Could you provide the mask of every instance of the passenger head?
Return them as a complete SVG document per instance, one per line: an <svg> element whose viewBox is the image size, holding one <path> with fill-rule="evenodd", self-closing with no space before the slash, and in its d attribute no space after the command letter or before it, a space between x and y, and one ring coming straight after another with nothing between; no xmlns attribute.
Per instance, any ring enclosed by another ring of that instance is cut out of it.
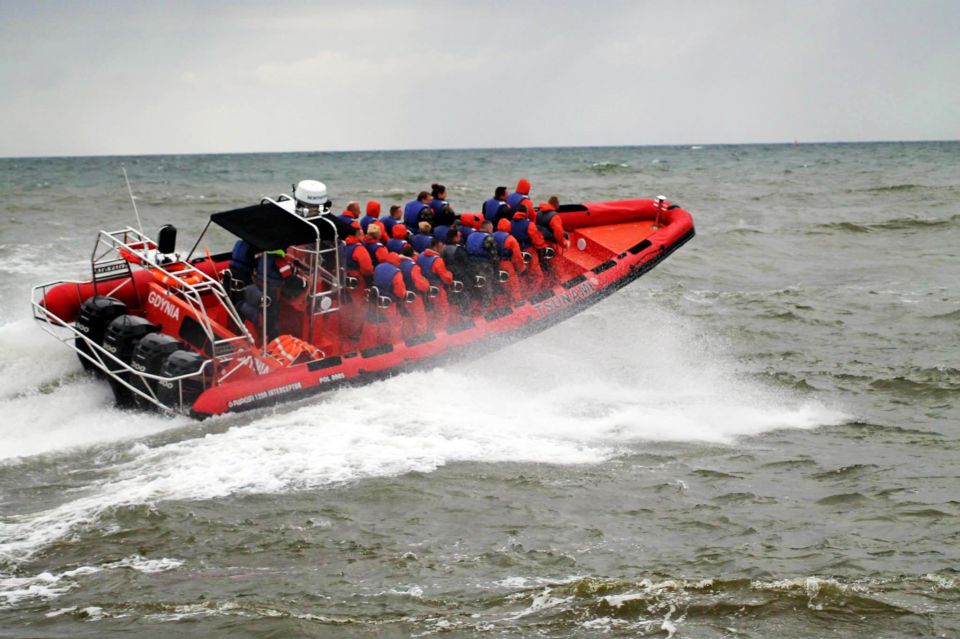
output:
<svg viewBox="0 0 960 639"><path fill-rule="evenodd" d="M432 231L432 226L429 222L421 221L418 226L418 233L425 235L430 235Z"/></svg>
<svg viewBox="0 0 960 639"><path fill-rule="evenodd" d="M495 190L494 198L498 200L505 200L507 196L507 190L508 190L506 186L498 186Z"/></svg>
<svg viewBox="0 0 960 639"><path fill-rule="evenodd" d="M368 240L373 241L379 241L381 232L378 224L370 223L366 229L366 233Z"/></svg>
<svg viewBox="0 0 960 639"><path fill-rule="evenodd" d="M509 220L505 218L501 218L498 222L497 227L498 231L502 231L509 232L511 231L511 224Z"/></svg>
<svg viewBox="0 0 960 639"><path fill-rule="evenodd" d="M446 244L459 244L461 241L461 232L458 227L451 227L448 231L446 237Z"/></svg>
<svg viewBox="0 0 960 639"><path fill-rule="evenodd" d="M354 214L354 216L359 217L361 211L359 202L352 201L347 204L346 210Z"/></svg>
<svg viewBox="0 0 960 639"><path fill-rule="evenodd" d="M491 233L493 232L493 223L488 220L484 220L480 226L480 232Z"/></svg>
<svg viewBox="0 0 960 639"><path fill-rule="evenodd" d="M350 237L354 237L358 239L362 239L364 233L360 223L355 221L350 224Z"/></svg>
<svg viewBox="0 0 960 639"><path fill-rule="evenodd" d="M432 200L432 196L429 192L425 191L421 191L417 196L417 200L425 204L429 204Z"/></svg>
<svg viewBox="0 0 960 639"><path fill-rule="evenodd" d="M370 200L366 206L366 215L373 217L379 217L381 210L381 206L379 202L375 200Z"/></svg>
<svg viewBox="0 0 960 639"><path fill-rule="evenodd" d="M391 233L393 239L401 239L405 240L407 237L407 227L403 224L399 223L394 225Z"/></svg>
<svg viewBox="0 0 960 639"><path fill-rule="evenodd" d="M467 213L460 216L460 223L465 226L468 226L475 229L479 229L481 222L484 218L479 214Z"/></svg>
<svg viewBox="0 0 960 639"><path fill-rule="evenodd" d="M408 243L401 248L401 255L408 257L413 257L415 252L414 251L413 246Z"/></svg>
<svg viewBox="0 0 960 639"><path fill-rule="evenodd" d="M440 252L444 248L445 244L442 240L436 237L431 237L430 248L438 252Z"/></svg>
<svg viewBox="0 0 960 639"><path fill-rule="evenodd" d="M530 191L531 185L527 179L523 178L518 181L516 188L516 192L524 195L528 195Z"/></svg>
<svg viewBox="0 0 960 639"><path fill-rule="evenodd" d="M395 204L390 206L389 213L390 217L398 220L402 218L403 211L401 206Z"/></svg>
<svg viewBox="0 0 960 639"><path fill-rule="evenodd" d="M548 201L550 205L554 206L554 210L558 210L560 205L560 204L559 200L557 196L551 196Z"/></svg>
<svg viewBox="0 0 960 639"><path fill-rule="evenodd" d="M445 200L447 196L447 191L445 186L441 184L435 183L431 186L432 193L432 197Z"/></svg>

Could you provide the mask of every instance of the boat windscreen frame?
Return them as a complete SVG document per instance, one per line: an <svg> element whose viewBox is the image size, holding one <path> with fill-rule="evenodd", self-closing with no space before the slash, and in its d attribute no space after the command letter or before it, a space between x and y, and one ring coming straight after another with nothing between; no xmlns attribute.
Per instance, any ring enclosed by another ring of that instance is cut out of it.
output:
<svg viewBox="0 0 960 639"><path fill-rule="evenodd" d="M307 244L320 240L335 242L353 233L350 224L336 216L329 213L304 217L281 206L269 198L263 198L259 204L217 213L210 215L210 222L218 225L237 237L246 241L260 251L280 250L292 246Z"/></svg>
<svg viewBox="0 0 960 639"><path fill-rule="evenodd" d="M304 218L283 208L267 199L258 204L213 214L210 218L211 222L216 224L261 251L284 250L290 246L316 243L321 237L321 229Z"/></svg>
<svg viewBox="0 0 960 639"><path fill-rule="evenodd" d="M281 206L271 199L265 197L258 204L213 214L210 218L187 257L188 262L213 222L233 235L249 243L264 261L268 251L286 250L293 246L312 245L314 254L320 254L321 242L327 242L336 249L340 237L344 237L352 232L350 225L336 216L326 213L309 217L304 217ZM267 311L268 301L267 270L265 262L261 267L263 281L259 283L261 294L261 344L267 345ZM316 292L319 273L315 269L310 274L311 290ZM339 273L339 252L334 250L334 273ZM311 315L315 314L316 295L312 295ZM339 287L337 287L337 308L340 306ZM312 340L313 326L311 321L310 334Z"/></svg>

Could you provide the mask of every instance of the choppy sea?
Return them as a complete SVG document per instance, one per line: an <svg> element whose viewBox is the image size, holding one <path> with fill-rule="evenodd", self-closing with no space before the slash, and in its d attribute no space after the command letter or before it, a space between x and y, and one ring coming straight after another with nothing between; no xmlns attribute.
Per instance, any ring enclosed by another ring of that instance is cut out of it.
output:
<svg viewBox="0 0 960 639"><path fill-rule="evenodd" d="M933 637L960 635L960 143L907 143L541 149L19 159L0 159L0 637L219 637L370 636ZM74 354L34 326L28 305L33 284L85 274L97 231L136 224L120 168L128 171L146 231L173 222L187 245L213 212L246 205L308 177L325 181L338 208L351 199L402 203L433 182L444 182L457 211L475 211L495 186L529 178L538 201L555 194L564 202L666 195L693 213L699 235L639 281L568 321L504 350L279 407L200 422L114 409L109 387L84 375Z"/></svg>

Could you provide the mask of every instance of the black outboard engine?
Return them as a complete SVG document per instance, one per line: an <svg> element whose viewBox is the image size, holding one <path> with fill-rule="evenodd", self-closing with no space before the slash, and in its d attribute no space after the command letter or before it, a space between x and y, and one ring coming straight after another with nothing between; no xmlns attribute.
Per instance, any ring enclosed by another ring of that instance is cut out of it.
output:
<svg viewBox="0 0 960 639"><path fill-rule="evenodd" d="M180 341L169 335L157 332L148 334L141 339L134 350L131 362L132 368L143 373L154 375L160 375L165 360L172 353L184 348ZM145 380L133 375L132 386L145 391L147 386L155 395L158 391L158 384L156 380L149 379ZM138 395L134 395L134 401L138 408L147 408L156 407L153 403Z"/></svg>
<svg viewBox="0 0 960 639"><path fill-rule="evenodd" d="M206 388L208 382L209 371L181 380L181 382L160 380L157 390L157 397L165 405L175 409L179 407L182 399L182 406L189 408ZM165 377L176 377L198 372L207 360L203 355L192 351L181 350L170 354L166 359L161 370L161 375Z"/></svg>
<svg viewBox="0 0 960 639"><path fill-rule="evenodd" d="M116 318L129 313L126 304L112 297L104 296L96 296L86 299L81 306L76 324L76 329L98 345L102 345L108 325ZM79 358L84 369L103 375L102 371L93 364L85 357L78 353ZM91 349L84 340L76 339L75 344L78 350L92 356Z"/></svg>
<svg viewBox="0 0 960 639"><path fill-rule="evenodd" d="M138 343L144 336L157 331L158 327L145 318L131 315L126 315L115 318L109 325L104 336L103 348L126 365L130 365L134 351ZM109 381L113 390L117 405L123 407L127 407L133 405L133 392L111 377ZM128 383L132 381L128 373L122 372L124 367L110 358L106 363L109 370Z"/></svg>

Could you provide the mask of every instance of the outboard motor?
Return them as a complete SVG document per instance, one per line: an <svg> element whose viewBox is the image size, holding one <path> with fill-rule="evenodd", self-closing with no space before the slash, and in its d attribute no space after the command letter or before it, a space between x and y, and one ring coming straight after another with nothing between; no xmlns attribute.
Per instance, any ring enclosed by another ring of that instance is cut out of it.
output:
<svg viewBox="0 0 960 639"><path fill-rule="evenodd" d="M129 313L126 304L112 297L102 296L96 296L86 299L81 306L76 324L76 329L98 345L102 345L108 325L116 318ZM84 356L78 353L81 363L86 370L93 371L98 375L103 376L102 372ZM76 339L75 344L77 349L92 356L91 349L83 339Z"/></svg>
<svg viewBox="0 0 960 639"><path fill-rule="evenodd" d="M151 333L158 331L158 327L145 318L132 315L123 315L110 322L105 334L103 344L104 349L125 364L130 366L136 346L143 337ZM114 394L117 405L124 407L133 405L133 393L121 383L112 378L109 381ZM109 370L128 383L132 381L128 373L123 372L123 366L110 358L106 363Z"/></svg>
<svg viewBox="0 0 960 639"><path fill-rule="evenodd" d="M179 408L182 398L182 406L189 408L206 388L208 380L206 374L199 374L179 381L172 381L160 380L157 390L157 397L165 405L175 409ZM161 370L161 375L165 377L177 377L194 373L198 373L207 360L204 356L192 351L180 350L169 355L166 359Z"/></svg>
<svg viewBox="0 0 960 639"><path fill-rule="evenodd" d="M152 375L159 375L166 358L172 353L185 348L175 337L159 332L146 335L139 342L134 350L131 362L131 367L140 372ZM158 391L158 385L156 380L149 379L145 380L134 376L132 382L133 386L146 390L146 385L155 395ZM148 408L155 407L153 403L138 395L134 395L134 401L138 408Z"/></svg>

